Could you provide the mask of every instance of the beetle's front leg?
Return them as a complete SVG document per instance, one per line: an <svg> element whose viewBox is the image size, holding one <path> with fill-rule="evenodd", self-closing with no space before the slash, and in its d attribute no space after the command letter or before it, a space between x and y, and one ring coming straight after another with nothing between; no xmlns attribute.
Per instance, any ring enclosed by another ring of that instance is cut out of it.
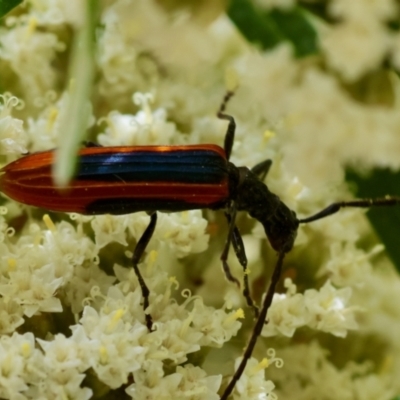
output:
<svg viewBox="0 0 400 400"><path fill-rule="evenodd" d="M237 258L243 269L244 274L243 279L243 295L246 299L247 305L253 309L255 317L258 318L258 308L255 304L251 296L248 277L247 263L248 263L244 245L241 235L235 223L233 230L231 239L234 250ZM232 217L227 211L225 214L230 227L231 225ZM226 264L225 268L229 268L230 267Z"/></svg>
<svg viewBox="0 0 400 400"><path fill-rule="evenodd" d="M240 288L240 284L239 280L232 275L230 268L227 262L227 260L235 226L236 212L236 208L233 206L231 206L229 211L226 211L225 214L227 218L229 224L229 228L227 237L223 251L220 257L225 275L227 279L231 282L235 283Z"/></svg>
<svg viewBox="0 0 400 400"><path fill-rule="evenodd" d="M141 288L143 299L143 307L145 314L147 328L151 331L153 322L150 314L146 313L146 310L149 305L149 296L150 292L143 278L139 269L138 265L153 234L156 226L157 220L157 214L154 210L153 212L149 213L150 217L150 222L146 229L140 238L135 248L133 253L132 260L133 268L138 279Z"/></svg>

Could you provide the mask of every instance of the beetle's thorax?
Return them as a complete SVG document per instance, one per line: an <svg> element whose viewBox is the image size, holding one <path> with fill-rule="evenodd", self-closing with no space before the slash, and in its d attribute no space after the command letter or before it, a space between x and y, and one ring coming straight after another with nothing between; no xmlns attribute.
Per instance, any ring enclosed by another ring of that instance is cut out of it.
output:
<svg viewBox="0 0 400 400"><path fill-rule="evenodd" d="M238 211L246 211L254 218L263 224L267 236L273 248L279 252L287 252L291 250L296 236L299 223L295 213L284 204L277 195L273 194L257 175L246 167L237 167L230 163L231 187L230 185L231 195Z"/></svg>

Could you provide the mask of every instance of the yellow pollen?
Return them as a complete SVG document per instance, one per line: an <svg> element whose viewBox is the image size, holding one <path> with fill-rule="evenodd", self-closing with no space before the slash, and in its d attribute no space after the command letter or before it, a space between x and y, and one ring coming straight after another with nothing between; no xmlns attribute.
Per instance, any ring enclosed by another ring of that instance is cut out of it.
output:
<svg viewBox="0 0 400 400"><path fill-rule="evenodd" d="M32 348L29 342L23 342L21 346L21 354L25 357L27 357L31 355Z"/></svg>
<svg viewBox="0 0 400 400"><path fill-rule="evenodd" d="M27 27L26 35L26 39L28 39L33 33L36 29L37 25L37 19L33 17L32 16L29 20L29 23Z"/></svg>
<svg viewBox="0 0 400 400"><path fill-rule="evenodd" d="M14 271L16 268L16 263L17 265L16 259L12 258L9 258L7 261L8 265L8 272Z"/></svg>
<svg viewBox="0 0 400 400"><path fill-rule="evenodd" d="M153 264L156 261L158 254L156 250L152 250L149 254L149 262Z"/></svg>
<svg viewBox="0 0 400 400"><path fill-rule="evenodd" d="M230 323L235 321L239 319L243 319L245 316L244 312L242 308L237 309L235 312L231 314L225 319L225 323Z"/></svg>
<svg viewBox="0 0 400 400"><path fill-rule="evenodd" d="M169 282L172 284L177 285L175 286L179 287L179 283L175 276L170 276L169 278Z"/></svg>
<svg viewBox="0 0 400 400"><path fill-rule="evenodd" d="M266 130L264 133L264 139L266 142L270 142L268 141L276 136L276 133L270 130Z"/></svg>
<svg viewBox="0 0 400 400"><path fill-rule="evenodd" d="M111 330L113 330L118 322L119 322L125 313L125 310L123 309L118 309L114 314L108 325L108 328Z"/></svg>
<svg viewBox="0 0 400 400"><path fill-rule="evenodd" d="M56 230L56 228L53 222L48 214L46 214L43 216L43 220L46 226L50 231L55 232Z"/></svg>
<svg viewBox="0 0 400 400"><path fill-rule="evenodd" d="M57 108L56 107L52 107L50 111L48 116L46 129L49 133L51 131L58 116L59 112Z"/></svg>
<svg viewBox="0 0 400 400"><path fill-rule="evenodd" d="M379 373L380 375L384 375L386 374L393 368L394 360L392 355L386 355L388 356L384 357L379 368Z"/></svg>
<svg viewBox="0 0 400 400"><path fill-rule="evenodd" d="M267 368L268 368L269 364L269 360L266 358L265 358L255 366L252 368L251 373L254 374L258 373L258 372Z"/></svg>
<svg viewBox="0 0 400 400"><path fill-rule="evenodd" d="M150 273L151 272L153 268L158 256L158 252L155 250L151 250L149 254L147 260L147 269Z"/></svg>
<svg viewBox="0 0 400 400"><path fill-rule="evenodd" d="M107 363L108 359L108 354L107 350L105 346L101 346L99 350L100 356L100 362L103 364Z"/></svg>
<svg viewBox="0 0 400 400"><path fill-rule="evenodd" d="M185 224L187 224L189 221L189 215L188 211L185 211L181 212L182 219Z"/></svg>

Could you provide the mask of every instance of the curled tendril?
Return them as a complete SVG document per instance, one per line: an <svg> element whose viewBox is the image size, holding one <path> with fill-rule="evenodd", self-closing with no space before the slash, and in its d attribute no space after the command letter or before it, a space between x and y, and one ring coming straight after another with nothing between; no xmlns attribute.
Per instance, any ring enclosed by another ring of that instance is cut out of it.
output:
<svg viewBox="0 0 400 400"><path fill-rule="evenodd" d="M187 308L187 306L191 303L192 303L196 300L200 299L200 300L202 299L201 296L195 295L196 296L187 297L185 301L182 305L183 308Z"/></svg>
<svg viewBox="0 0 400 400"><path fill-rule="evenodd" d="M81 224L84 223L86 223L92 221L95 217L96 216L88 215L82 215L75 213L69 213L69 217L72 221L76 221Z"/></svg>
<svg viewBox="0 0 400 400"><path fill-rule="evenodd" d="M15 229L12 227L8 227L6 230L6 234L9 238L10 237L14 236L15 232Z"/></svg>
<svg viewBox="0 0 400 400"><path fill-rule="evenodd" d="M111 111L108 116L100 116L102 117L98 118L98 121L97 119L96 125L100 126L103 123L108 124L108 117L111 113L115 112L116 111Z"/></svg>
<svg viewBox="0 0 400 400"><path fill-rule="evenodd" d="M191 297L191 293L190 289L185 288L185 290L184 288L181 292L182 297L186 298L190 298Z"/></svg>
<svg viewBox="0 0 400 400"><path fill-rule="evenodd" d="M13 108L14 108L18 110L24 109L25 105L24 101L15 96L8 92L4 92L6 93L0 94L0 100L3 104L4 105L3 109L5 109L9 110Z"/></svg>
<svg viewBox="0 0 400 400"><path fill-rule="evenodd" d="M174 286L176 291L177 290L179 289L179 283L176 278L170 278L169 280L171 287Z"/></svg>
<svg viewBox="0 0 400 400"><path fill-rule="evenodd" d="M284 364L284 363L283 359L275 357L276 356L276 352L274 348L269 348L267 351L268 360L270 365L273 363L275 364L275 367L280 368L282 368Z"/></svg>
<svg viewBox="0 0 400 400"><path fill-rule="evenodd" d="M85 297L82 301L82 305L83 307L88 306L90 306L91 302L92 302L92 298L90 297Z"/></svg>
<svg viewBox="0 0 400 400"><path fill-rule="evenodd" d="M90 291L90 296L93 300L97 297L102 298L104 300L106 299L106 295L105 297L101 292L100 287L96 285L97 286L93 286Z"/></svg>

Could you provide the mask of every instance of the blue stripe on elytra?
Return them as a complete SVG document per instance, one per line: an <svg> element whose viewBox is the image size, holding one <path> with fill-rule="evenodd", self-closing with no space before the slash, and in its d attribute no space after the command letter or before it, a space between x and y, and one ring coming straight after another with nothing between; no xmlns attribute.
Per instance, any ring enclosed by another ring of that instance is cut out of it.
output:
<svg viewBox="0 0 400 400"><path fill-rule="evenodd" d="M225 158L218 153L206 150L175 151L161 152L138 151L126 153L114 153L85 155L80 157L80 161L78 173L75 179L86 179L112 181L143 182L161 181L166 182L199 183L220 183L227 175L227 162Z"/></svg>

